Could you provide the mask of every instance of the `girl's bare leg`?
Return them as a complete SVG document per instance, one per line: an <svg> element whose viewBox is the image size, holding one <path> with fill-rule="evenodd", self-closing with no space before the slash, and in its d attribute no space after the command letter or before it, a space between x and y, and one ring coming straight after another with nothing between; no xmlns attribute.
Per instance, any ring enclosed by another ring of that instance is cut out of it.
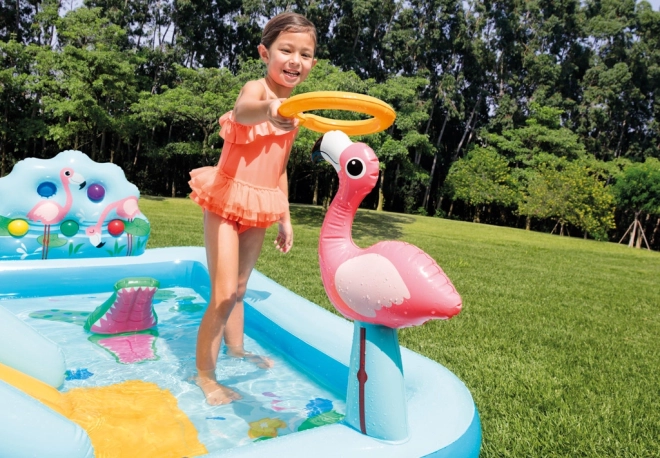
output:
<svg viewBox="0 0 660 458"><path fill-rule="evenodd" d="M273 366L273 361L269 358L251 353L244 352L244 307L243 300L247 287L247 283L250 275L258 259L264 240L266 229L258 228L252 228L239 234L239 266L237 296L236 303L227 321L224 336L224 340L227 347L227 354L234 357L244 358L261 368L267 369Z"/></svg>
<svg viewBox="0 0 660 458"><path fill-rule="evenodd" d="M216 381L215 370L223 335L227 321L237 300L237 290L239 270L239 238L236 224L226 220L218 215L211 212L205 212L204 219L204 230L207 261L211 283L211 297L198 331L196 353L197 383L204 393L208 404L215 405L226 404L241 398L239 394L231 389L221 385Z"/></svg>

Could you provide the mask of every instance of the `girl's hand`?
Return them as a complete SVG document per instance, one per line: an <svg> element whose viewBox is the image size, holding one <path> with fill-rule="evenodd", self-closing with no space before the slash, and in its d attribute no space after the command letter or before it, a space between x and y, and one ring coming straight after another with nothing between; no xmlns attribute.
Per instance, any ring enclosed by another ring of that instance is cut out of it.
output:
<svg viewBox="0 0 660 458"><path fill-rule="evenodd" d="M295 118L288 118L280 115L278 110L282 102L287 99L281 98L283 99L277 99L268 105L267 114L267 120L276 127L282 130L290 131L296 128Z"/></svg>
<svg viewBox="0 0 660 458"><path fill-rule="evenodd" d="M288 253L292 247L293 241L293 229L290 220L286 219L287 220L281 220L278 224L278 234L276 239L274 242L275 247L283 253Z"/></svg>

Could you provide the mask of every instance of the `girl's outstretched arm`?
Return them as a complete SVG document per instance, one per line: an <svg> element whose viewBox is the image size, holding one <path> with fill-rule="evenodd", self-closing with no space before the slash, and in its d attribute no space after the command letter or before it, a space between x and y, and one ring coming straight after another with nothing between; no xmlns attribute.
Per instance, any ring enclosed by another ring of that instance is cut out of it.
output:
<svg viewBox="0 0 660 458"><path fill-rule="evenodd" d="M279 107L284 99L269 99L265 89L259 81L248 81L241 90L235 104L233 112L235 121L244 125L255 125L269 120L274 126L280 129L289 131L296 128L294 118L288 118L281 116L278 112Z"/></svg>

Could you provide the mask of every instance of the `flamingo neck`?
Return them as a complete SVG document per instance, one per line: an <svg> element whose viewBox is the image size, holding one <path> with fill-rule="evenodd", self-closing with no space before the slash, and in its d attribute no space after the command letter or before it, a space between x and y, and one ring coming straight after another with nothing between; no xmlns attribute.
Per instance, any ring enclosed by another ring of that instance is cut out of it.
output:
<svg viewBox="0 0 660 458"><path fill-rule="evenodd" d="M322 225L320 237L320 248L329 249L333 252L345 252L356 253L359 249L352 240L352 227L354 218L358 208L364 196L356 193L349 194L348 190L340 183L339 190L331 203Z"/></svg>
<svg viewBox="0 0 660 458"><path fill-rule="evenodd" d="M63 212L65 216L68 213L72 206L73 202L73 197L70 188L70 182L66 182L64 186L64 189L66 197L65 204L63 208Z"/></svg>
<svg viewBox="0 0 660 458"><path fill-rule="evenodd" d="M119 202L113 202L105 207L105 208L102 212L96 225L97 228L100 228L108 215L112 209L116 209L118 206Z"/></svg>

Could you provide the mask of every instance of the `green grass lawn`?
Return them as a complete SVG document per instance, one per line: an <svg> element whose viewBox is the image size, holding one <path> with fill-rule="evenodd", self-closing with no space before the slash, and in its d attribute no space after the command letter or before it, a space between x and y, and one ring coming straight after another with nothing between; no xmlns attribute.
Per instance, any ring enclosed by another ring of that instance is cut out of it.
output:
<svg viewBox="0 0 660 458"><path fill-rule="evenodd" d="M418 246L437 260L463 297L464 311L447 322L436 321L399 332L401 344L446 366L469 386L483 421L482 457L660 457L660 253L631 249L627 246L491 226L409 215L359 211L353 229L354 241L363 248L381 240L401 239ZM292 252L284 256L271 246L276 227L270 229L257 269L293 291L326 308L333 310L325 295L319 273L317 247L324 212L320 207L291 206L295 240ZM141 199L141 208L153 224L149 247L203 245L202 213L190 200L146 198Z"/></svg>

